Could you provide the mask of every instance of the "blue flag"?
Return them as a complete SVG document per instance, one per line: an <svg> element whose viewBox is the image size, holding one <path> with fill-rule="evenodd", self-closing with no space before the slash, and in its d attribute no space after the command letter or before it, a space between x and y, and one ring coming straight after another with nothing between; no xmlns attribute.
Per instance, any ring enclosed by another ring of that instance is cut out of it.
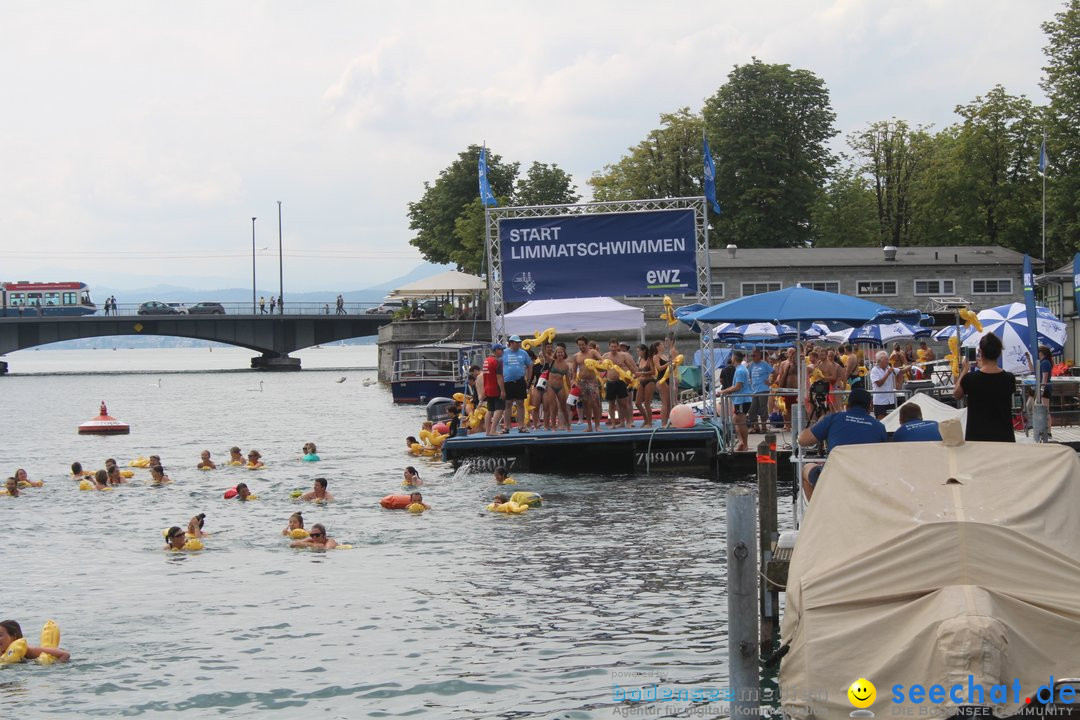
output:
<svg viewBox="0 0 1080 720"><path fill-rule="evenodd" d="M1074 301L1074 307L1080 313L1080 253L1074 254L1073 269Z"/></svg>
<svg viewBox="0 0 1080 720"><path fill-rule="evenodd" d="M497 201L491 190L487 174L486 151L486 147L483 147L479 156L478 164L479 186L479 192L482 203L485 207L498 205Z"/></svg>
<svg viewBox="0 0 1080 720"><path fill-rule="evenodd" d="M706 200L710 203L717 214L721 214L721 208L718 203L716 195L715 176L715 166L707 140L703 134L704 175L704 189Z"/></svg>
<svg viewBox="0 0 1080 720"><path fill-rule="evenodd" d="M1048 165L1048 159L1046 147L1046 140L1043 138L1040 150L1039 163L1038 165L1040 173L1044 174Z"/></svg>
<svg viewBox="0 0 1080 720"><path fill-rule="evenodd" d="M1032 261L1029 255L1025 254L1023 266L1023 290L1028 326L1028 349L1031 355L1032 363L1038 377L1039 357L1038 351L1039 343L1037 329L1037 313L1034 289L1034 280L1032 268Z"/></svg>

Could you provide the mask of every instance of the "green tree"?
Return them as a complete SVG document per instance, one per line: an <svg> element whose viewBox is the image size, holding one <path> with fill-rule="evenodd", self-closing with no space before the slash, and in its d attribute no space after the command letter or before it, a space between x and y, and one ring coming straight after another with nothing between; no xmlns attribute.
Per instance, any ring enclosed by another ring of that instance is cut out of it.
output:
<svg viewBox="0 0 1080 720"><path fill-rule="evenodd" d="M1047 171L1047 241L1048 265L1054 266L1065 262L1080 245L1080 0L1067 0L1065 8L1041 27L1049 39L1044 51L1047 61L1041 86L1049 98L1047 130L1047 144L1050 166Z"/></svg>
<svg viewBox="0 0 1080 720"><path fill-rule="evenodd" d="M871 123L865 130L849 135L849 144L861 159L860 169L867 177L874 192L877 210L879 244L900 246L911 244L911 212L912 184L927 155L929 134L922 128L910 129L906 121L893 119Z"/></svg>
<svg viewBox="0 0 1080 720"><path fill-rule="evenodd" d="M672 113L660 114L661 126L649 132L648 136L618 161L593 174L588 183L592 187L594 200L609 201L695 196L701 195L703 174L702 145L703 120L700 114L692 113L687 106Z"/></svg>
<svg viewBox="0 0 1080 720"><path fill-rule="evenodd" d="M766 64L755 58L750 64L735 66L724 85L706 101L703 114L716 166L717 195L723 211L718 223L717 243L734 243L747 247L801 246L812 240L811 209L826 180L828 170L834 161L826 143L837 133L833 126L835 118L824 81L810 71L779 64Z"/></svg>
<svg viewBox="0 0 1080 720"><path fill-rule="evenodd" d="M874 246L879 243L875 195L865 178L853 164L845 164L834 169L826 186L819 194L811 208L814 245L818 247L841 247Z"/></svg>
<svg viewBox="0 0 1080 720"><path fill-rule="evenodd" d="M434 183L424 182L424 193L421 199L408 205L409 227L417 233L410 241L428 261L436 263L454 263L464 270L479 272L484 264L483 223L479 228L479 235L461 239L465 230L458 227L458 218L472 206L478 202L478 162L481 146L470 145L451 165L441 171ZM512 196L519 167L518 163L503 163L502 157L489 151L487 155L488 176L493 192L501 203Z"/></svg>
<svg viewBox="0 0 1080 720"><path fill-rule="evenodd" d="M580 199L570 175L554 164L533 162L525 176L517 181L514 199L516 205L527 206L577 203Z"/></svg>

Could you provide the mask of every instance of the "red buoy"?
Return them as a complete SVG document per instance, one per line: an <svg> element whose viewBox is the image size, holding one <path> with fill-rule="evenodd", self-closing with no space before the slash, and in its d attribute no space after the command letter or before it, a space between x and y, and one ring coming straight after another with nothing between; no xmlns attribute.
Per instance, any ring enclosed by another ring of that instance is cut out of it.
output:
<svg viewBox="0 0 1080 720"><path fill-rule="evenodd" d="M128 434L130 431L130 426L117 420L109 415L104 401L101 401L99 416L78 425L78 434Z"/></svg>

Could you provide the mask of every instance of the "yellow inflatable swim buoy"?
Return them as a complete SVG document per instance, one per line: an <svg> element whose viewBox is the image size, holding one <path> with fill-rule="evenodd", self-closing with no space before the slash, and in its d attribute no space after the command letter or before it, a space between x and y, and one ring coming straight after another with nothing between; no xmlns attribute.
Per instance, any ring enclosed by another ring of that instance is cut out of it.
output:
<svg viewBox="0 0 1080 720"><path fill-rule="evenodd" d="M517 491L511 495L508 502L516 503L520 505L525 505L531 507L537 507L541 505L542 501L542 496L538 493L526 491Z"/></svg>
<svg viewBox="0 0 1080 720"><path fill-rule="evenodd" d="M94 489L95 485L92 481L83 479L79 484L78 489L82 491L88 491Z"/></svg>
<svg viewBox="0 0 1080 720"><path fill-rule="evenodd" d="M121 477L129 479L134 476L134 471L130 470L120 470L119 473Z"/></svg>
<svg viewBox="0 0 1080 720"><path fill-rule="evenodd" d="M289 531L288 536L293 539L307 539L310 535L309 531L303 528L296 528Z"/></svg>
<svg viewBox="0 0 1080 720"><path fill-rule="evenodd" d="M60 632L58 627L52 619L48 619L44 625L41 632L40 646L44 648L58 648L60 641ZM44 652L39 654L37 660L40 665L48 665L53 664L57 659L53 656Z"/></svg>
<svg viewBox="0 0 1080 720"><path fill-rule="evenodd" d="M529 506L512 501L507 501L507 502L500 504L491 503L485 507L490 511L511 514L518 514L526 512L529 508Z"/></svg>
<svg viewBox="0 0 1080 720"><path fill-rule="evenodd" d="M677 324L677 319L674 314L674 308L672 300L668 294L663 297L663 302L664 312L659 315L659 318L665 320L668 326Z"/></svg>
<svg viewBox="0 0 1080 720"><path fill-rule="evenodd" d="M197 538L188 538L181 550L186 551L200 551L204 549L203 543Z"/></svg>
<svg viewBox="0 0 1080 720"><path fill-rule="evenodd" d="M0 658L0 665L5 664L15 664L21 662L24 658L28 649L28 645L25 638L19 638L11 643L6 651Z"/></svg>
<svg viewBox="0 0 1080 720"><path fill-rule="evenodd" d="M149 468L150 464L150 459L146 457L140 456L135 459L129 462L129 467L140 468Z"/></svg>
<svg viewBox="0 0 1080 720"><path fill-rule="evenodd" d="M412 513L423 513L427 509L423 503L410 503L405 509Z"/></svg>
<svg viewBox="0 0 1080 720"><path fill-rule="evenodd" d="M244 466L247 464L243 461L231 461L225 464L232 466Z"/></svg>

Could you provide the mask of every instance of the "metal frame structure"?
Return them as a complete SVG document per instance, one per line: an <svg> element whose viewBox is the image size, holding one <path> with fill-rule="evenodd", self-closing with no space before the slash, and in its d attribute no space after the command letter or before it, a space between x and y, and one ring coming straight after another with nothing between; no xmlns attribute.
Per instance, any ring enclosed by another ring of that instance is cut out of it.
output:
<svg viewBox="0 0 1080 720"><path fill-rule="evenodd" d="M712 305L711 292L711 266L709 254L707 204L706 198L694 197L598 202L574 204L485 208L485 238L492 340L496 342L505 342L505 309L499 221L503 219L592 215L686 209L693 210L695 219L695 250L698 303L708 306ZM702 332L701 337L703 392L707 414L712 415L715 411L714 403L707 401L711 398L714 369L712 332Z"/></svg>

